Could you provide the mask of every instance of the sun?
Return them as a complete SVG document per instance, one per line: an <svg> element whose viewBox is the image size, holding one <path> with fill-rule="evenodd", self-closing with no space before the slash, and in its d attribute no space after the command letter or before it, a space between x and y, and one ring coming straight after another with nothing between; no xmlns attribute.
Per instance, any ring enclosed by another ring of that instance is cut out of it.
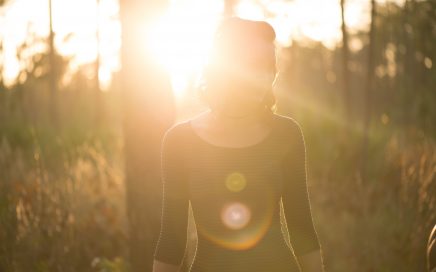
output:
<svg viewBox="0 0 436 272"><path fill-rule="evenodd" d="M215 6L213 1L203 1L203 3L196 1L191 1L181 6L173 5L169 11L154 24L150 33L151 36L147 39L150 43L152 56L167 69L170 74L175 95L178 97L182 96L188 85L190 80L196 76L207 57L212 40L213 35L220 18L222 6L220 5L221 1L216 1ZM201 9L198 5L204 6Z"/></svg>

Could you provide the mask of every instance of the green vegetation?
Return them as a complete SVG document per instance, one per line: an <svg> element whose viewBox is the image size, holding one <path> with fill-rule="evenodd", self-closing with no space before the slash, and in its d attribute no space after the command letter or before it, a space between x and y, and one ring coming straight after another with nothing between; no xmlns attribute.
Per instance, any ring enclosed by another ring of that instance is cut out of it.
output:
<svg viewBox="0 0 436 272"><path fill-rule="evenodd" d="M370 111L366 111L362 103L366 88L369 49L367 33L352 33L349 38L360 40L364 44L360 51L351 51L349 57L350 111L346 117L343 110L341 49L330 50L317 43L307 46L294 42L292 47L282 49L284 68L277 90L279 113L291 116L301 123L307 142L309 182L314 219L321 241L327 271L425 271L425 247L430 230L436 222L436 108L433 103L436 99L436 4L432 1L407 1L404 7L391 4L377 6L374 29L373 62ZM83 66L66 86L60 82L69 60L56 56L59 74L57 104L57 126L53 122L49 82L48 53L42 53L29 60L32 65L21 73L15 85L7 88L0 79L0 271L36 271L102 271L121 272L128 271L128 239L125 190L121 100L123 94L116 78L111 89L97 97L93 79L86 77ZM366 156L362 158L363 124L364 115L369 114L370 126ZM360 168L362 160L367 161L364 176ZM192 256L195 246L190 243L188 256ZM190 113L196 110L185 109Z"/></svg>

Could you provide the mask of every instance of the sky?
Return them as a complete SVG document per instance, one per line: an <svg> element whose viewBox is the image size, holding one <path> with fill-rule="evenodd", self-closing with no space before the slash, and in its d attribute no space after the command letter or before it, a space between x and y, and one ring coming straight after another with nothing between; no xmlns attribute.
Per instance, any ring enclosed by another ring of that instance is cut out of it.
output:
<svg viewBox="0 0 436 272"><path fill-rule="evenodd" d="M112 73L120 69L120 60L119 56L121 31L119 19L119 4L117 0L52 0L53 9L53 26L55 34L55 46L62 55L74 56L69 69L74 71L84 64L95 61L97 54L97 43L96 34L99 29L99 48L100 64L99 77L103 90L108 88ZM198 70L206 55L215 26L223 8L223 0L173 0L167 14L157 22L153 34L156 42L152 45L156 58L166 66L171 74L176 94L187 84L187 78ZM293 39L301 41L315 40L321 42L327 47L332 49L341 42L341 12L338 0L241 0L235 8L236 15L248 19L268 21L276 31L278 44L285 46L291 45ZM49 25L48 0L11 0L0 10L0 34L4 50L0 59L4 66L3 77L6 84L13 84L20 69L20 64L16 58L16 47L26 39L29 30L39 36L44 37L49 35ZM370 16L369 0L346 0L346 18L349 33L368 29ZM358 39L350 42L351 50L358 50L363 46ZM405 0L377 0L378 3L393 1L402 4ZM187 68L186 63L190 64Z"/></svg>

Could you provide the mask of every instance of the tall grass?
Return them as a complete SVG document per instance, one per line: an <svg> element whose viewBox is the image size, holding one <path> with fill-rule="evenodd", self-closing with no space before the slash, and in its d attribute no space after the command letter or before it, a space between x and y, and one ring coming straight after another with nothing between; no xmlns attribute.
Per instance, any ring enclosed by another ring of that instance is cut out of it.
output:
<svg viewBox="0 0 436 272"><path fill-rule="evenodd" d="M0 144L1 194L0 218L1 226L1 241L0 245L2 266L7 271L94 271L92 265L96 258L113 258L124 255L126 241L124 201L124 188L122 182L122 172L118 163L112 164L98 147L85 144L76 148L75 155L56 164L60 168L53 171L45 165L43 153L39 146L33 146L34 151L33 158L25 157L23 150L17 147L12 148L5 136Z"/></svg>
<svg viewBox="0 0 436 272"><path fill-rule="evenodd" d="M343 167L348 165L341 160L328 162L319 169L328 169L321 175L315 176L311 186L313 203L314 216L324 248L327 271L425 271L426 244L430 230L436 222L436 181L435 177L436 165L436 143L431 139L421 138L413 140L401 145L398 135L392 134L387 137L387 141L375 142L370 149L371 155L369 168L373 169L372 173L365 182L361 180L359 175L347 175ZM316 158L312 161L316 164Z"/></svg>

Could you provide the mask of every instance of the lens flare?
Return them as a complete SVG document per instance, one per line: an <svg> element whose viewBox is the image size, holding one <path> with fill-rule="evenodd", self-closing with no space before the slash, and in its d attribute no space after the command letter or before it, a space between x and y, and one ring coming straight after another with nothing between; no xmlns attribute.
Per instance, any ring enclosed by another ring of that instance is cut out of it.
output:
<svg viewBox="0 0 436 272"><path fill-rule="evenodd" d="M196 219L196 225L199 238L207 240L221 247L233 250L247 250L256 246L263 238L271 224L274 214L279 212L278 197L271 186L266 186L259 197L254 196L246 199L242 196L233 195L229 200L224 203L216 205L216 211L214 203L212 205L212 211L209 206L208 212L217 213L216 220L204 222L199 219L201 218ZM217 222L221 226L216 226Z"/></svg>
<svg viewBox="0 0 436 272"><path fill-rule="evenodd" d="M244 175L238 172L235 172L228 175L225 181L226 187L229 190L233 192L238 192L242 190L246 187L246 183L247 183L245 178Z"/></svg>
<svg viewBox="0 0 436 272"><path fill-rule="evenodd" d="M247 206L241 203L240 203L235 202L225 206L222 211L221 216L222 221L225 225L226 226L232 229L240 229L247 225L250 220L251 216L251 213Z"/></svg>

